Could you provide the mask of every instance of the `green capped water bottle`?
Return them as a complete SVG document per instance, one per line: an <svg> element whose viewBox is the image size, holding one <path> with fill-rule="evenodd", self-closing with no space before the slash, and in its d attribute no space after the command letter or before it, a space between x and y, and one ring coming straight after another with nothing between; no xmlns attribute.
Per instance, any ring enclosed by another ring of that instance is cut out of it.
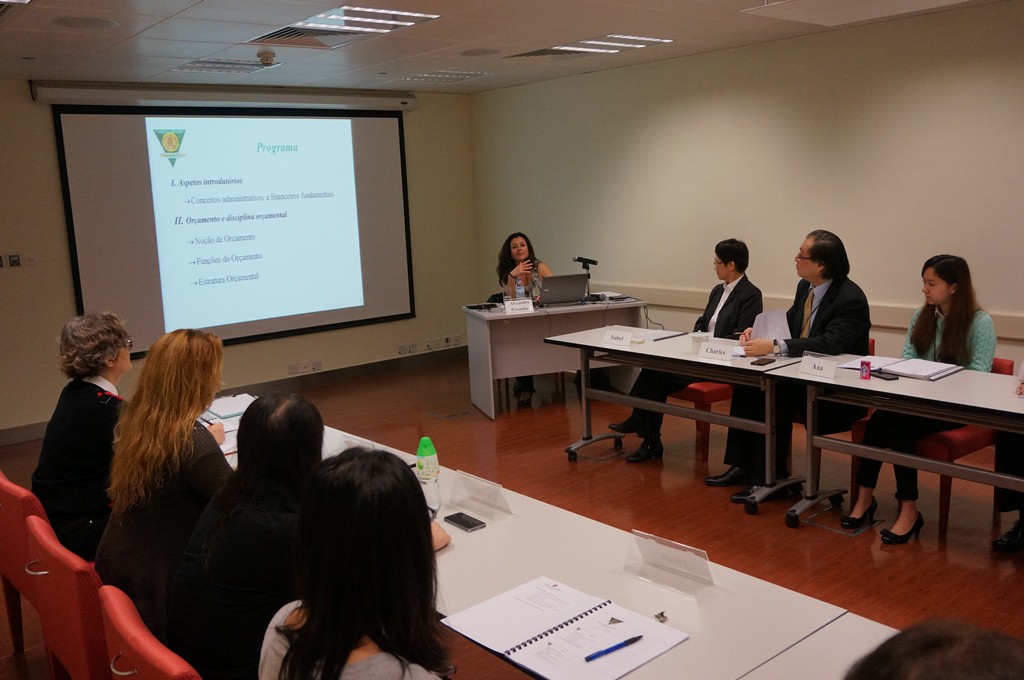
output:
<svg viewBox="0 0 1024 680"><path fill-rule="evenodd" d="M431 517L436 517L441 508L441 494L439 486L439 468L438 457L434 445L429 437L422 437L419 443L417 451L416 468L427 506L431 513Z"/></svg>

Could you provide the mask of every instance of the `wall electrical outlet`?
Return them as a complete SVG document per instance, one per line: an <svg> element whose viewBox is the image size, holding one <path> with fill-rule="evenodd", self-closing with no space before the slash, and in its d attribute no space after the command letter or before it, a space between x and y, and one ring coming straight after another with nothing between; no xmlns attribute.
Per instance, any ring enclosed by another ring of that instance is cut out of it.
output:
<svg viewBox="0 0 1024 680"><path fill-rule="evenodd" d="M299 374L305 374L310 373L312 370L311 361L303 361L299 363Z"/></svg>
<svg viewBox="0 0 1024 680"><path fill-rule="evenodd" d="M293 363L288 365L288 375L299 375L299 363Z"/></svg>
<svg viewBox="0 0 1024 680"><path fill-rule="evenodd" d="M418 348L417 343L410 343L408 346L408 353L410 354L414 354L418 352Z"/></svg>
<svg viewBox="0 0 1024 680"><path fill-rule="evenodd" d="M323 364L321 360L314 360L311 362L312 372L320 372L323 368Z"/></svg>
<svg viewBox="0 0 1024 680"><path fill-rule="evenodd" d="M400 344L397 349L398 355L405 355L409 353L409 348L407 344Z"/></svg>
<svg viewBox="0 0 1024 680"><path fill-rule="evenodd" d="M452 343L451 341L452 346L461 346L462 344L462 336L460 335L452 335L454 336L451 336Z"/></svg>
<svg viewBox="0 0 1024 680"><path fill-rule="evenodd" d="M442 340L444 348L445 347L451 347L453 343L452 342L452 337L450 336L445 336Z"/></svg>

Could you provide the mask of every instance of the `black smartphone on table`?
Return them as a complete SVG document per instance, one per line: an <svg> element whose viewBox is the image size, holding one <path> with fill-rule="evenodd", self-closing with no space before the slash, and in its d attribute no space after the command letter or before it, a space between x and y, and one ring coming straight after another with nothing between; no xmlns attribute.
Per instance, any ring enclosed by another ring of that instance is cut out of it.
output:
<svg viewBox="0 0 1024 680"><path fill-rule="evenodd" d="M762 366L770 364L775 362L775 358L766 357L762 357L751 362L751 365Z"/></svg>
<svg viewBox="0 0 1024 680"><path fill-rule="evenodd" d="M468 532L476 531L485 527L485 522L462 512L457 512L444 517L445 521L454 525Z"/></svg>

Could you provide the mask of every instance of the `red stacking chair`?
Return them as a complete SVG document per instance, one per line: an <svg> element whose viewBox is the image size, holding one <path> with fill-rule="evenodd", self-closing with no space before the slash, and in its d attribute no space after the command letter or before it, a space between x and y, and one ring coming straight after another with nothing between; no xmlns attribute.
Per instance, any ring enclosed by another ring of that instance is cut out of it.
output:
<svg viewBox="0 0 1024 680"><path fill-rule="evenodd" d="M994 444L994 430L978 425L966 425L961 427L929 435L918 440L916 444L916 454L929 459L951 462ZM939 539L945 539L948 525L952 477L940 474L940 500ZM994 357L991 372L997 374L1014 375L1014 361ZM856 443L862 443L868 418L853 423L851 440ZM853 456L851 467L851 499L856 497L856 479L860 461L859 457Z"/></svg>
<svg viewBox="0 0 1024 680"><path fill-rule="evenodd" d="M27 539L26 517L36 516L46 521L46 514L39 500L29 491L11 482L0 471L0 541L4 547L0 551L0 579L2 583L8 624L15 653L24 653L24 642L21 597L35 605L35 582L23 569L30 560Z"/></svg>
<svg viewBox="0 0 1024 680"><path fill-rule="evenodd" d="M199 674L184 660L166 647L152 635L143 621L131 599L120 589L108 585L100 588L99 597L102 611L110 673L115 677L132 675L139 680L201 680Z"/></svg>
<svg viewBox="0 0 1024 680"><path fill-rule="evenodd" d="M693 402L695 408L710 412L712 403L731 399L733 392L732 386L728 384L709 382L696 382L669 395L673 398ZM698 438L696 460L701 461L708 461L709 447L710 423L703 421L695 421Z"/></svg>
<svg viewBox="0 0 1024 680"><path fill-rule="evenodd" d="M110 673L107 667L98 592L101 582L92 565L62 546L48 523L39 517L29 517L26 521L28 528L28 546L31 559L25 567L25 571L35 578L36 605L51 668L51 677L55 680L69 677L73 680L110 680Z"/></svg>

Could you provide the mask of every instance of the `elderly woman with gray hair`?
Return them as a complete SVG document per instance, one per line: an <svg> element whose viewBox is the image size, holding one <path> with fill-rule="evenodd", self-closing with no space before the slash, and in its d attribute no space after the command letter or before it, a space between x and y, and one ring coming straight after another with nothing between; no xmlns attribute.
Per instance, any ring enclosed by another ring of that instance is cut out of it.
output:
<svg viewBox="0 0 1024 680"><path fill-rule="evenodd" d="M94 560L97 546L107 524L111 510L107 491L113 448L114 427L118 419L122 399L117 392L117 384L131 368L130 353L133 345L121 317L112 313L89 313L72 319L65 324L58 339L59 366L68 380L46 429L38 465L32 476L32 491L40 500L59 540L67 548L88 561Z"/></svg>

